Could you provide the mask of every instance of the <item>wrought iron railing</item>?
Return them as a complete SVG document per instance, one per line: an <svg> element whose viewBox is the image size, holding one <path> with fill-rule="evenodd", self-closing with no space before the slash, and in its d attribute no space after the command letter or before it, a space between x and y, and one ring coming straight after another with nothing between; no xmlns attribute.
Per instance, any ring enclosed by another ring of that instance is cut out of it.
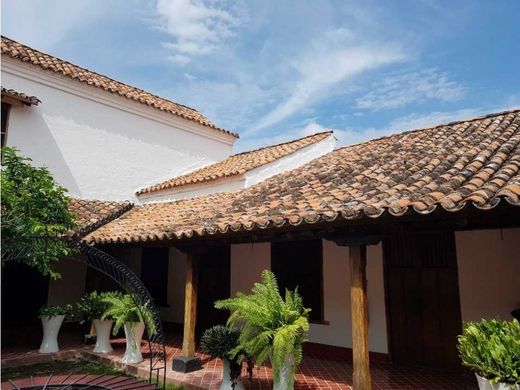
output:
<svg viewBox="0 0 520 390"><path fill-rule="evenodd" d="M140 307L148 302L148 307L152 314L156 332L153 333L148 329L146 336L149 348L149 379L150 383L156 383L159 387L162 379L162 386L164 386L166 378L167 357L165 347L165 338L159 311L153 303L152 297L142 282L129 267L112 256L97 248L76 241L72 243L72 246L78 249L84 256L74 256L71 258L84 263L107 276L117 283L123 290L132 295L137 306Z"/></svg>
<svg viewBox="0 0 520 390"><path fill-rule="evenodd" d="M70 247L80 252L84 256L74 255L67 257L85 264L110 278L126 292L130 294L133 298L135 303L139 308L146 304L152 315L156 331L153 334L148 328L146 334L146 339L149 349L149 382L154 383L159 387L165 388L167 357L165 347L165 337L159 311L153 303L153 299L142 282L132 270L125 264L98 248L87 245L79 241L68 240L67 242ZM25 245L11 245L10 248L16 249L11 253L7 254L3 260L16 261L22 261L27 250L26 244L30 244L26 238L24 241ZM59 240L64 240L60 237L32 237L31 240L45 240L46 245L50 245ZM9 242L3 236L2 238L2 244ZM14 240L19 241L16 237Z"/></svg>

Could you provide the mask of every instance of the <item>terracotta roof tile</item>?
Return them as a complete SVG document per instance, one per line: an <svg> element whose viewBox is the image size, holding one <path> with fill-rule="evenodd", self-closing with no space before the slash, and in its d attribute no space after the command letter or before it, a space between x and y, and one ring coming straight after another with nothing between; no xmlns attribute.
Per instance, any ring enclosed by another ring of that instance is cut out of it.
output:
<svg viewBox="0 0 520 390"><path fill-rule="evenodd" d="M481 209L490 209L503 200L515 206L520 206L520 109L482 117L394 135L338 149L299 168L270 178L254 186L235 192L218 194L173 202L148 204L135 207L127 213L90 234L85 241L92 243L107 243L164 240L242 230L262 229L342 219L377 218L386 213L399 216L409 212L428 214L439 208L455 212L470 204Z"/></svg>
<svg viewBox="0 0 520 390"><path fill-rule="evenodd" d="M12 98L21 102L27 105L37 105L42 102L35 96L30 96L24 93L20 92L18 92L12 89L8 89L2 86L1 89L1 95L4 96Z"/></svg>
<svg viewBox="0 0 520 390"><path fill-rule="evenodd" d="M331 135L333 131L327 131L307 136L299 139L233 155L222 161L204 167L189 173L137 191L137 195L140 195L186 185L211 181L226 177L239 175L274 161L291 154L303 148L323 140Z"/></svg>
<svg viewBox="0 0 520 390"><path fill-rule="evenodd" d="M130 209L134 205L127 201L113 201L91 200L73 198L70 200L69 207L70 211L75 215L77 226L75 233L76 236L83 236L118 217Z"/></svg>
<svg viewBox="0 0 520 390"><path fill-rule="evenodd" d="M152 94L141 89L128 85L105 76L78 66L66 61L24 45L6 37L2 36L1 43L1 52L2 54L39 67L43 69L69 77L78 81L109 92L183 118L238 138L238 134L217 127L203 115L194 109L171 101Z"/></svg>

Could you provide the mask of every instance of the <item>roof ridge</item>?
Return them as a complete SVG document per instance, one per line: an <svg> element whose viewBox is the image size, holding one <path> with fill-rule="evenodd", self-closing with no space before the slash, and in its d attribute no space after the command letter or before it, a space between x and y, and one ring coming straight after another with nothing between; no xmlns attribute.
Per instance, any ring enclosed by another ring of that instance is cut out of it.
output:
<svg viewBox="0 0 520 390"><path fill-rule="evenodd" d="M414 129L398 132L367 140L343 146L336 149L339 150L363 145L369 143L383 140L397 136L414 133L427 130L434 129L445 126L451 126L463 123L471 122L485 119L497 116L520 112L520 107L516 108L505 110L494 113L477 116L466 119L458 120Z"/></svg>
<svg viewBox="0 0 520 390"><path fill-rule="evenodd" d="M76 68L81 71L87 72L97 77L103 78L108 81L133 90L136 92L148 95L152 98L171 104L180 108L189 110L201 116L206 125L207 126L223 132L228 133L238 138L238 134L222 128L218 127L203 114L199 110L184 104L160 96L156 94L135 86L129 84L85 67L73 63L60 57L42 51L8 37L2 34L1 37L2 41L8 41L13 44L22 46L25 50L30 50L39 54L50 57L69 66ZM143 104L143 102L137 99L130 99ZM153 104L151 106L154 108L161 109ZM60 73L65 76L68 76L62 72L54 72L56 73ZM119 95L126 98L127 98L124 93ZM44 70L48 70L49 69L39 66ZM71 77L74 79L83 82L77 78ZM33 65L38 66L38 64L31 63ZM9 57L18 59L18 58L11 56ZM21 59L19 61L28 62ZM94 87L99 88L94 84ZM103 88L100 88L105 90L111 92ZM204 124L196 121L202 125ZM6 55L10 56L7 52Z"/></svg>
<svg viewBox="0 0 520 390"><path fill-rule="evenodd" d="M222 160L195 169L191 171L160 182L155 184L138 189L135 193L138 195L186 185L212 181L228 177L239 175L270 163L279 159L293 154L309 146L322 141L334 132L329 130L315 133L289 141L284 142L259 148L232 155ZM208 170L217 169L217 167L221 167L227 163L230 164L240 165L244 160L255 159L255 154L265 150L272 149L275 155L277 149L286 145L295 145L292 147L288 147L285 152L279 152L277 156L257 163L253 162L242 171L235 166L225 172L209 174ZM323 135L324 137L312 141L312 137L318 137ZM298 145L298 143L307 143L303 145ZM194 177L191 181L189 177Z"/></svg>
<svg viewBox="0 0 520 390"><path fill-rule="evenodd" d="M319 135L328 133L333 134L333 130L325 130L327 131L322 131L315 133L302 137L287 141L282 142L275 144L265 146L234 154L229 156L228 158L230 158L250 153L257 152L264 149L267 149L293 143Z"/></svg>
<svg viewBox="0 0 520 390"><path fill-rule="evenodd" d="M145 90L141 88L116 79L83 66L75 64L69 61L50 53L46 53L38 49L32 47L8 37L4 35L1 35L2 39L6 39L12 42L39 53L45 55L50 56L58 60L80 69L96 75L107 79L115 83L121 84L126 86L140 91L153 96L154 97L164 100L176 105L181 106L199 113L204 116L198 110L194 108L171 100L167 98L162 97L151 92Z"/></svg>
<svg viewBox="0 0 520 390"><path fill-rule="evenodd" d="M124 200L111 200L95 198L86 198L75 196L69 196L70 201L71 200L90 201L109 202L128 203L133 203L133 201L128 199Z"/></svg>

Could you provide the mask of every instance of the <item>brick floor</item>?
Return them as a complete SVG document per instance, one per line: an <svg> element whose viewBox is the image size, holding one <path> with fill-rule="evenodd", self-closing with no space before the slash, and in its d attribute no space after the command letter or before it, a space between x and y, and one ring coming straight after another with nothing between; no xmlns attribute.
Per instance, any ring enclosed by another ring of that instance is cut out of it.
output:
<svg viewBox="0 0 520 390"><path fill-rule="evenodd" d="M374 358L371 362L371 370L374 390L417 390L424 389L447 390L477 390L476 378L469 372L442 372L431 369L415 368L395 368L381 358ZM296 390L314 390L351 389L352 381L352 366L350 362L350 351L346 349L310 345L305 348L304 359L296 377ZM124 352L125 344L123 339L113 340L114 353L104 355L91 353L92 346L86 346L81 343L81 337L78 333L68 332L60 336L60 347L62 352L58 355L42 355L37 352L37 345L2 348L2 366L28 364L55 358L65 358L82 354L121 366L120 360ZM203 370L185 374L171 371L172 358L181 354L181 336L176 332L169 332L166 345L168 358L167 381L184 385L188 389L217 389L222 378L222 363L217 359L211 359L199 351L196 352L203 362ZM242 381L247 389L272 389L272 376L270 367L265 366L256 368L251 382L244 370ZM123 367L131 373L148 377L148 360L142 363ZM143 354L146 360L147 345L143 343Z"/></svg>

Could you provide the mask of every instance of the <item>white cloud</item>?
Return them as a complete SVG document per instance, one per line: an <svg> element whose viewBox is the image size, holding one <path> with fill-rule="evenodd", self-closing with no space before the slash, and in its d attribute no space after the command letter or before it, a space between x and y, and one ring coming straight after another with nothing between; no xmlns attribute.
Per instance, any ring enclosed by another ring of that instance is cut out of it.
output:
<svg viewBox="0 0 520 390"><path fill-rule="evenodd" d="M180 54L174 54L176 55L171 55L167 57L168 60L173 63L183 66L189 63L190 62L190 58L187 56Z"/></svg>
<svg viewBox="0 0 520 390"><path fill-rule="evenodd" d="M233 131L237 131L239 127L247 126L248 123L253 123L255 119L266 103L272 99L273 92L268 88L262 88L248 74L228 81L212 81L197 77L190 73L184 73L184 79L172 88L159 91L160 95L175 97L175 100L197 109L219 125Z"/></svg>
<svg viewBox="0 0 520 390"><path fill-rule="evenodd" d="M52 50L62 41L67 38L71 31L80 27L84 26L101 17L106 13L108 5L104 2L100 2L94 6L90 0L77 0L73 1L67 0L37 0L25 1L7 0L1 2L2 26L2 34L21 42L42 50Z"/></svg>
<svg viewBox="0 0 520 390"><path fill-rule="evenodd" d="M233 35L233 29L239 24L239 20L226 10L216 7L214 2L191 0L157 0L156 9L161 21L161 27L173 37L174 41L163 44L175 53L170 60L182 65L188 63L191 56L208 54L214 51L219 47L223 40Z"/></svg>
<svg viewBox="0 0 520 390"><path fill-rule="evenodd" d="M244 134L252 134L264 128L280 122L306 107L309 103L317 101L330 93L330 89L349 78L368 70L387 64L403 60L407 57L400 48L387 44L383 46L379 45L365 44L358 42L352 34L344 29L338 29L322 35L320 39L314 41L299 59L292 64L299 77L295 84L290 86L291 90L283 102L262 118L256 126Z"/></svg>
<svg viewBox="0 0 520 390"><path fill-rule="evenodd" d="M449 80L447 75L438 71L436 68L430 68L425 70L386 77L382 81L371 84L371 91L356 100L356 107L360 109L367 109L372 111L376 111L401 107L417 102L421 102L429 99L449 102L458 100L464 98L465 89L457 83Z"/></svg>

